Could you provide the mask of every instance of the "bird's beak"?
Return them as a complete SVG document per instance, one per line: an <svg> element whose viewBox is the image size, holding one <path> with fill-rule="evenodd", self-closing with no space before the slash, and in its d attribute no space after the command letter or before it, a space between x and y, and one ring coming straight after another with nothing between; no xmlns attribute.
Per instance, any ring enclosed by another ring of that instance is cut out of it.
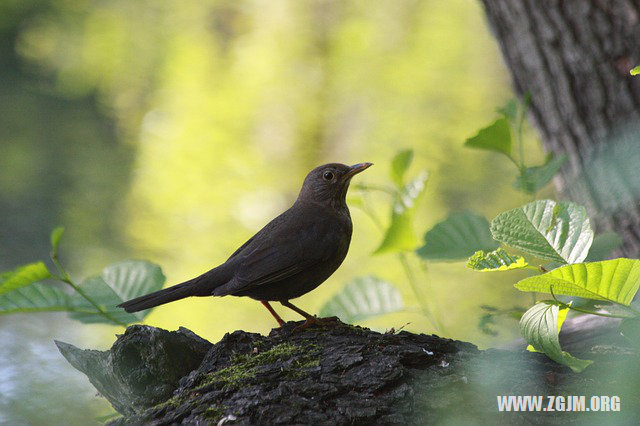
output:
<svg viewBox="0 0 640 426"><path fill-rule="evenodd" d="M373 163L365 162L366 163L361 163L350 166L349 170L344 176L344 180L348 180L352 178L355 175L363 171L373 165Z"/></svg>

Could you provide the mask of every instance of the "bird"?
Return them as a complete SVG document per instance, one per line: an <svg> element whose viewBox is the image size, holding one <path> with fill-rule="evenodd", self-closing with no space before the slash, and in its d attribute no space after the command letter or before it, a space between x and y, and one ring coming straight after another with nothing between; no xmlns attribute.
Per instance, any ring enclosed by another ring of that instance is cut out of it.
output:
<svg viewBox="0 0 640 426"><path fill-rule="evenodd" d="M325 164L315 168L307 174L297 198L291 207L272 220L242 245L222 264L196 277L182 283L141 296L117 305L127 312L136 312L193 296L246 296L261 302L282 327L285 323L269 302L277 302L303 316L306 321L299 327L304 328L330 319L317 318L294 305L289 301L312 291L329 278L340 266L347 255L352 235L352 221L346 201L346 195L352 178L374 164L367 162L349 166L338 163Z"/></svg>

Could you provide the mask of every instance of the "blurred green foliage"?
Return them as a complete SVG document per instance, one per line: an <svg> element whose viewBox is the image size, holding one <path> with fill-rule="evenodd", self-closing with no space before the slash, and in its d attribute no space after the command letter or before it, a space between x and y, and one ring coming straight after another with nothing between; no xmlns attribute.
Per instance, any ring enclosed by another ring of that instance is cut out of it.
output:
<svg viewBox="0 0 640 426"><path fill-rule="evenodd" d="M163 266L169 285L187 279L223 261L229 253L292 202L307 171L327 161L378 163L361 182L381 186L389 179L388 161L400 149L414 149L414 169L430 171L429 185L414 216L416 230L428 229L452 211L470 208L488 218L525 200L502 177L509 165L494 161L492 154L465 150L462 142L494 116L494 108L512 96L498 50L487 29L479 3L464 0L408 2L326 1L142 1L6 0L0 3L0 260L2 271L47 256L49 230L61 223L69 229L63 260L81 278L116 260L132 257L149 259ZM495 305L514 296L510 278L501 279L435 263L429 267L430 299L450 308L443 320L450 336L486 344L513 337L515 329L495 337L479 336L474 324L482 312L480 304ZM38 319L3 319L3 331L41 343L26 366L13 365L16 352L7 348L0 356L0 372L7 378L0 420L26 423L53 422L70 401L56 402L56 392L40 392L52 400L20 405L21 388L38 382L29 374L43 361L47 338L69 325L60 315ZM214 341L235 328L266 333L273 325L261 306L249 300L227 298L178 302L155 310L146 321L172 330L181 324ZM348 260L328 282L299 302L305 310L315 311L353 277L372 274L397 285L406 306L417 307L415 296L393 254L369 255L381 242L376 226L363 212L353 207L354 237ZM366 322L381 329L406 324L412 331L432 331L429 320L409 311ZM88 343L111 342L113 329L93 324L76 336ZM380 217L388 217L386 194L372 194L370 204L381 207ZM537 146L527 143L527 157L543 161ZM66 422L72 425L88 415L85 410Z"/></svg>

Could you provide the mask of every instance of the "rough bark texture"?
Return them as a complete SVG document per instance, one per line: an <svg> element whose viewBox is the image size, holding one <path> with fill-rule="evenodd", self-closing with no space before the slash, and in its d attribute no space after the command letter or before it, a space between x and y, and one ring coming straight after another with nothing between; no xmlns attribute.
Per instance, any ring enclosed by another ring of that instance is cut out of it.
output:
<svg viewBox="0 0 640 426"><path fill-rule="evenodd" d="M518 94L530 93L532 97L530 117L540 132L546 150L568 154L569 160L557 182L561 191L569 198L586 205L594 216L598 230L613 229L625 239L621 254L636 258L640 253L640 178L637 171L637 162L640 158L640 133L635 125L640 124L640 78L630 76L629 70L640 63L640 0L482 0L491 26L499 42Z"/></svg>
<svg viewBox="0 0 640 426"><path fill-rule="evenodd" d="M431 336L399 332L378 333L363 328L340 324L333 327L308 329L302 332L292 331L299 323L288 323L266 336L238 331L226 335L219 343L212 345L185 329L169 332L147 326L130 326L109 351L83 350L58 342L61 352L76 368L80 369L123 416L112 421L110 425L149 424L312 424L317 425L430 424L561 424L606 421L630 421L640 415L639 374L640 356L634 351L593 348L585 355L596 361L584 373L576 374L541 355L523 351L479 350L472 344ZM591 395L619 395L622 401L622 410L616 413L592 413L540 412L498 413L496 395L586 395L587 406Z"/></svg>
<svg viewBox="0 0 640 426"><path fill-rule="evenodd" d="M120 335L110 351L82 350L63 342L55 342L59 350L72 366L88 375L91 382L96 388L112 405L117 411L125 415L135 414L142 407L149 407L169 399L176 388L180 379L199 366L212 344L184 328L171 332L156 328L136 325L128 328L124 335Z"/></svg>

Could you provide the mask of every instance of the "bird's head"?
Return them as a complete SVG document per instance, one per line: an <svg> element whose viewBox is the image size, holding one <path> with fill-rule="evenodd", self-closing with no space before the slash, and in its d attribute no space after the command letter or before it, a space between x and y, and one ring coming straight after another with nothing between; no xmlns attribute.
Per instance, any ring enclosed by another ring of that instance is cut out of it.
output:
<svg viewBox="0 0 640 426"><path fill-rule="evenodd" d="M349 166L338 163L333 163L327 164L317 167L310 172L306 177L297 200L307 200L325 203L329 203L337 207L338 206L346 205L346 194L352 177L370 167L372 163L365 162Z"/></svg>

